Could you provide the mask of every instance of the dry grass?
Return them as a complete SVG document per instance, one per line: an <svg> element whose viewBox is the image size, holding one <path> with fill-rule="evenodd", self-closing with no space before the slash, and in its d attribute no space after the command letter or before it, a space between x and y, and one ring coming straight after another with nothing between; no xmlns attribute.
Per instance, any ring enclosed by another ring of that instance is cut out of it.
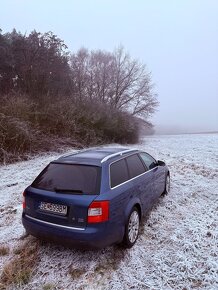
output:
<svg viewBox="0 0 218 290"><path fill-rule="evenodd" d="M42 288L44 290L53 290L55 287L55 285L50 283L45 284Z"/></svg>
<svg viewBox="0 0 218 290"><path fill-rule="evenodd" d="M0 245L0 256L3 256L8 255L10 250L8 246Z"/></svg>
<svg viewBox="0 0 218 290"><path fill-rule="evenodd" d="M119 246L115 246L113 251L111 251L108 255L106 264L104 260L100 260L99 263L97 263L94 269L94 271L96 274L100 274L102 276L109 276L111 272L116 271L120 266L120 262L123 261L128 251L129 250L123 249L123 248Z"/></svg>
<svg viewBox="0 0 218 290"><path fill-rule="evenodd" d="M14 250L14 254L16 251L16 256L15 256L4 266L0 279L0 289L7 289L8 286L13 285L19 286L28 283L34 271L35 267L38 262L38 253L39 245L37 240L29 239L29 240L25 242L22 246L20 246L18 250Z"/></svg>
<svg viewBox="0 0 218 290"><path fill-rule="evenodd" d="M73 279L77 279L78 278L85 273L85 269L73 268L71 268L69 272L69 273Z"/></svg>

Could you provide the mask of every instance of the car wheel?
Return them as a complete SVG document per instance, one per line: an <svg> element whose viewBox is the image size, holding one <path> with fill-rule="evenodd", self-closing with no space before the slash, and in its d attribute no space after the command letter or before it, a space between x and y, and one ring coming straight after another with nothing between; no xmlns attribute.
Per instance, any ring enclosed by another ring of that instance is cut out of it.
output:
<svg viewBox="0 0 218 290"><path fill-rule="evenodd" d="M135 243L138 237L139 231L139 227L140 221L139 212L137 208L135 207L134 206L130 213L128 219L125 229L125 232L123 242L123 246L127 248L131 248Z"/></svg>
<svg viewBox="0 0 218 290"><path fill-rule="evenodd" d="M170 176L171 175L167 174L165 184L165 189L162 195L167 195L170 191Z"/></svg>

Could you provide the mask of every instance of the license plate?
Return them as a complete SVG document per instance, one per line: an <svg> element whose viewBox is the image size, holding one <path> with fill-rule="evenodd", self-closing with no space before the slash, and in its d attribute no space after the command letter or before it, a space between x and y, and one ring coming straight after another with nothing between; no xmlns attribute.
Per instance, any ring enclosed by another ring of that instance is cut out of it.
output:
<svg viewBox="0 0 218 290"><path fill-rule="evenodd" d="M46 212L49 212L62 215L66 215L67 213L67 206L58 204L49 203L45 202L41 202L39 206L39 209Z"/></svg>

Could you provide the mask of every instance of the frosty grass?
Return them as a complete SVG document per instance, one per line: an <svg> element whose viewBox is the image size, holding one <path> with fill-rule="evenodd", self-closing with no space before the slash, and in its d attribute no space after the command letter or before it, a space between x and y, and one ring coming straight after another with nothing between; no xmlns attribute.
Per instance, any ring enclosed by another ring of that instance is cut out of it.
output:
<svg viewBox="0 0 218 290"><path fill-rule="evenodd" d="M161 199L151 212L147 220L143 221L140 236L134 247L129 250L123 250L116 246L97 251L82 251L69 249L56 245L47 244L40 246L40 261L28 285L13 285L10 289L43 289L46 285L52 289L182 289L205 289L212 290L218 289L218 216L217 212L218 202L218 134L204 135L183 135L146 137L137 147L148 152L158 159L166 161L170 169L171 175L171 193L166 197ZM58 157L58 154L48 154L26 161L0 167L0 245L6 245L10 247L10 255L0 256L0 272L8 261L13 258L13 250L24 242L19 238L25 233L21 223L21 214L22 192L46 165L50 161Z"/></svg>

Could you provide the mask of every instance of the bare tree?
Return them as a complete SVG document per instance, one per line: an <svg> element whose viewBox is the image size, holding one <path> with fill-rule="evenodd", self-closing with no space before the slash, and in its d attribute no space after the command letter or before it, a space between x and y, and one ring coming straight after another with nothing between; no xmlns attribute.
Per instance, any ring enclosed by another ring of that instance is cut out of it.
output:
<svg viewBox="0 0 218 290"><path fill-rule="evenodd" d="M78 96L80 100L93 100L109 104L112 108L128 112L135 116L140 116L146 118L153 114L158 104L157 98L153 90L153 86L151 82L151 75L146 71L146 67L137 60L131 58L129 54L124 52L123 47L120 47L112 53L99 50L90 52L86 49L82 48L77 53L72 55L70 63L72 72L72 85L74 96Z"/></svg>

